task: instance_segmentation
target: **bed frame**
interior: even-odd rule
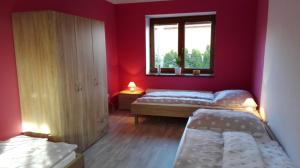
[[[76,158],[68,164],[65,168],[82,168],[86,167],[84,165],[84,156],[82,154],[78,153],[76,153]],[[37,138],[48,138],[48,141],[55,142],[62,142],[60,138],[52,136],[48,134],[37,133],[29,132],[23,132],[25,133],[21,133],[24,135]]]
[[[181,104],[171,104],[151,103],[144,103],[136,102],[136,101],[131,104],[131,113],[134,115],[135,119],[135,124],[138,124],[138,118],[140,115],[157,116],[177,117],[182,118],[187,118],[192,115],[193,112],[200,108],[204,108],[203,107],[199,105]]]
[[[84,158],[82,154],[76,153],[76,158],[65,167],[67,168],[84,168]]]
[[[236,108],[236,109],[221,107],[223,106],[216,106],[202,105],[182,104],[173,104],[153,103],[145,103],[134,101],[131,105],[131,113],[134,115],[135,119],[135,124],[138,124],[138,118],[140,115],[155,116],[177,117],[182,118],[187,118],[191,116],[193,112],[199,109],[223,109],[235,111],[244,111],[244,109],[240,109]],[[258,117],[260,118],[260,117],[259,113],[252,113],[254,114]]]

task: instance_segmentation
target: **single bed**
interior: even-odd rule
[[[75,152],[77,145],[64,143],[65,142],[52,142],[45,138],[38,138],[24,135],[20,135],[9,139],[5,141],[0,141],[0,167],[10,167],[14,168],[14,167],[18,168],[22,167],[41,168],[39,167],[48,168],[83,168],[84,164],[82,155]]]
[[[247,168],[251,167],[264,168],[294,168],[294,167],[290,159],[281,146],[269,136],[264,123],[258,118],[251,113],[245,112],[238,113],[230,110],[222,110],[200,109],[195,112],[189,119],[179,145],[173,167],[178,168],[212,167],[221,168]]]
[[[148,88],[145,95],[135,101],[131,105],[131,111],[135,118],[135,123],[138,123],[138,115],[160,116],[175,117],[187,118],[192,115],[195,110],[203,108],[204,109],[225,109],[237,111],[249,111],[257,114],[256,110],[257,106],[252,96],[248,91],[242,90],[225,90],[217,92],[203,91],[177,90],[150,89]]]

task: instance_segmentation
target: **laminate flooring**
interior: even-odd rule
[[[109,127],[107,133],[98,141],[92,146],[84,152],[85,160],[85,166],[88,168],[171,168],[173,164],[177,150],[187,119],[160,117],[140,117],[138,126],[134,124],[134,117],[129,114],[129,112],[124,112],[118,111],[110,114],[109,119]]]

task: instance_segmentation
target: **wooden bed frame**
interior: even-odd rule
[[[131,112],[135,117],[135,123],[138,124],[138,119],[139,115],[158,116],[176,117],[183,118],[187,118],[192,115],[193,112],[200,108],[204,108],[204,107],[199,105],[183,104],[171,104],[151,103],[144,103],[136,102],[136,101],[131,104]]]
[[[135,119],[135,123],[138,124],[138,119],[139,115],[156,116],[176,117],[183,118],[187,118],[191,116],[193,112],[199,109],[221,109],[219,110],[225,109],[235,111],[243,111],[243,109],[234,109],[226,108],[219,106],[198,105],[186,104],[173,104],[153,103],[145,103],[134,101],[131,105],[131,113],[134,115]],[[258,113],[253,113],[258,117],[260,117]]]
[[[86,167],[84,165],[84,156],[82,154],[78,153],[76,153],[76,158],[68,164],[65,168],[82,168]],[[35,133],[31,132],[23,132],[25,133],[21,133],[24,135],[37,138],[48,138],[48,141],[55,142],[62,142],[60,138],[54,137],[48,134]]]

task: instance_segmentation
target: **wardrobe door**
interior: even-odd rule
[[[86,18],[76,17],[76,26],[75,32],[76,30],[77,54],[79,65],[78,69],[79,71],[79,84],[81,88],[82,99],[82,109],[84,114],[82,119],[84,124],[82,126],[85,131],[84,133],[85,147],[87,147],[93,143],[96,139],[95,131],[96,129],[96,117],[93,109],[94,104],[92,100],[93,96],[92,96],[94,91],[93,88],[94,81],[93,74],[93,53],[92,46],[93,48],[92,41],[92,31],[91,20]]]
[[[98,137],[102,136],[107,127],[108,109],[107,95],[106,62],[106,56],[105,39],[105,35],[104,26],[103,22],[96,21],[92,22],[93,45],[94,67],[94,91],[93,100],[95,103],[96,107],[95,111],[97,120],[96,119],[97,124],[97,128],[96,133]]]
[[[13,21],[14,39],[18,77],[18,82],[19,86],[22,116],[23,131],[28,131],[40,133],[50,133],[55,136],[62,134],[62,127],[59,119],[62,111],[62,101],[60,98],[60,75],[58,69],[59,58],[57,51],[57,41],[55,33],[55,18],[52,12],[26,12],[22,13],[17,13],[13,14]]]
[[[61,81],[64,81],[64,85],[61,87],[64,88],[63,96],[65,100],[64,107],[64,112],[61,118],[63,122],[64,132],[64,138],[66,142],[78,144],[79,148],[84,147],[84,141],[82,137],[84,136],[84,130],[82,126],[84,124],[82,120],[84,114],[81,106],[81,101],[82,97],[80,91],[79,84],[78,72],[79,74],[76,46],[75,21],[75,16],[59,13],[57,13],[57,35],[59,38],[59,51],[61,58],[60,65],[60,69],[62,76]]]

